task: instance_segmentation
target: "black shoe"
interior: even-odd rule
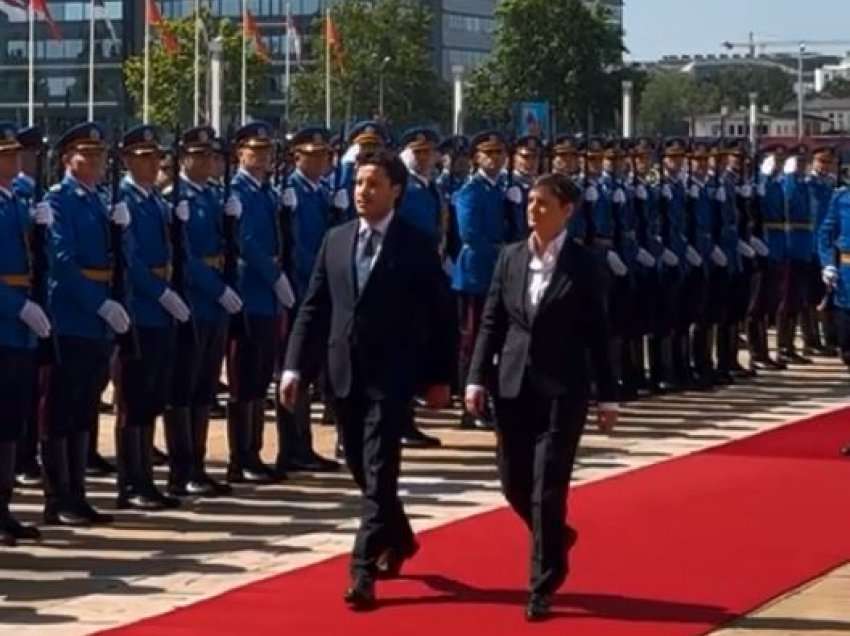
[[[551,599],[548,595],[538,594],[532,594],[525,611],[525,617],[528,622],[539,622],[547,619],[551,613]]]
[[[426,434],[414,427],[402,434],[401,441],[402,446],[408,448],[437,448],[442,446],[441,441],[437,438]]]
[[[191,493],[188,487],[189,481],[185,482],[179,482],[169,483],[167,487],[167,491],[168,495],[178,498],[191,496],[196,493]]]
[[[770,370],[784,370],[788,366],[781,362],[774,360],[769,357],[754,357],[752,360],[752,364],[755,369]]]
[[[44,525],[53,526],[60,526],[80,527],[89,526],[91,523],[90,519],[79,511],[71,508],[59,508],[53,505],[49,505],[44,507],[43,516]]]
[[[86,501],[84,501],[76,506],[78,513],[88,520],[89,523],[93,525],[107,525],[114,522],[114,516],[109,514],[99,512]]]
[[[744,379],[757,377],[757,372],[754,368],[746,369],[739,365],[736,365],[731,371],[733,378],[737,378]]]
[[[41,470],[37,463],[33,465],[25,467],[24,469],[16,473],[15,480],[17,485],[23,487],[32,487],[41,485],[42,481]]]
[[[335,447],[335,457],[339,460],[345,460],[345,452],[344,447],[341,443],[337,443]]]
[[[151,454],[152,462],[154,466],[164,466],[168,464],[168,458],[167,454],[162,451],[155,446],[152,449]]]
[[[375,609],[376,605],[375,587],[373,582],[369,581],[356,581],[352,586],[347,589],[344,595],[344,602],[354,611],[367,611]]]
[[[713,378],[714,384],[720,386],[724,386],[734,384],[734,379],[731,374],[727,371],[716,371]]]
[[[412,544],[402,551],[393,548],[389,548],[382,553],[378,558],[376,562],[376,578],[380,580],[386,580],[398,578],[401,573],[402,567],[405,561],[415,556],[419,549],[419,544],[414,540]]]
[[[336,461],[313,454],[312,456],[303,458],[292,458],[278,464],[279,467],[285,472],[312,472],[325,473],[338,472],[340,468],[340,464]]]
[[[13,537],[16,541],[21,540],[28,540],[37,541],[41,539],[41,533],[35,526],[22,524],[18,520],[10,516],[4,520],[0,526],[0,532]]]
[[[786,364],[795,364],[806,365],[813,364],[811,360],[799,354],[795,351],[785,351],[780,354],[779,359],[782,362]]]
[[[179,498],[167,495],[155,488],[144,494],[149,498],[160,503],[164,509],[176,509],[181,507],[181,502]]]
[[[191,496],[210,497],[214,497],[218,495],[218,493],[213,485],[205,480],[190,480],[185,487],[187,494]]]
[[[285,475],[278,475],[272,468],[259,461],[248,467],[243,468],[242,473],[245,482],[263,485],[273,484],[286,479]]]
[[[220,401],[216,400],[210,407],[210,417],[218,419],[224,419],[226,416],[226,408]]]
[[[160,501],[143,494],[132,494],[130,495],[120,495],[116,500],[116,509],[123,510],[137,510],[149,512],[163,510],[164,506]]]
[[[228,496],[233,493],[233,489],[229,484],[217,481],[208,475],[205,475],[203,481],[211,486],[216,496]]]
[[[89,457],[86,470],[86,475],[96,477],[108,476],[116,473],[116,468],[102,456],[99,454],[95,454]]]

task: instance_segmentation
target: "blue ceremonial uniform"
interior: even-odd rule
[[[818,251],[820,262],[823,267],[832,265],[838,269],[839,277],[834,297],[836,306],[845,310],[850,310],[850,190],[846,187],[842,187],[833,197],[818,231]]]
[[[787,210],[788,254],[789,258],[796,261],[809,262],[813,259],[814,227],[814,219],[812,213],[810,193],[805,177],[795,174],[788,174],[783,176],[782,183]]]
[[[49,306],[54,320],[54,331],[61,336],[73,336],[102,340],[111,339],[111,333],[97,312],[109,296],[111,274],[113,259],[109,242],[110,226],[106,209],[98,193],[85,187],[70,175],[66,175],[60,184],[51,189],[46,198],[55,211],[55,220],[49,232],[49,252],[51,261]]]
[[[22,200],[10,192],[0,188],[0,347],[9,347],[19,349],[32,349],[35,345],[35,337],[27,326],[20,320],[19,315],[26,301],[29,288],[30,270],[27,236],[31,223],[27,207]]]
[[[763,222],[764,238],[769,251],[768,257],[771,261],[782,262],[788,259],[788,236],[786,228],[785,197],[781,179],[776,176],[765,176],[758,190],[758,195],[761,200],[760,206]]]
[[[239,229],[240,249],[239,286],[247,314],[272,317],[279,315],[281,311],[274,287],[282,272],[279,261],[280,243],[280,232],[278,214],[278,195],[268,182],[261,184],[241,169],[232,180],[232,193],[240,199],[243,211]]]
[[[399,211],[400,215],[412,224],[433,238],[435,246],[439,244],[441,237],[441,220],[443,205],[443,199],[437,185],[433,180],[428,181],[411,172],[408,177],[406,190]]]
[[[477,295],[485,295],[488,290],[500,249],[505,242],[504,191],[498,182],[492,182],[480,172],[475,174],[453,198],[453,204],[456,212],[459,234],[462,244],[453,273],[452,282],[454,290]]]
[[[706,184],[698,181],[696,178],[692,178],[689,196],[692,203],[692,218],[693,230],[689,237],[689,242],[699,254],[703,261],[703,267],[706,272],[710,268],[712,251],[716,245],[716,238],[714,234],[714,207],[715,203]]]
[[[332,214],[330,202],[330,194],[324,185],[313,183],[296,169],[289,177],[287,183],[293,190],[297,199],[297,205],[290,211],[293,252],[291,256],[293,276],[292,282],[298,299],[302,299],[307,289],[317,254],[326,233],[330,226]]]
[[[725,193],[725,199],[720,204],[720,221],[721,225],[719,245],[723,251],[728,261],[728,269],[731,274],[739,273],[742,269],[741,256],[738,251],[739,234],[738,229],[737,188],[738,176],[728,171],[720,177],[720,185]]]
[[[167,282],[171,259],[171,249],[168,233],[168,220],[170,212],[161,196],[154,189],[147,193],[127,176],[122,182],[119,192],[119,200],[126,203],[130,211],[132,220],[127,232],[128,252],[128,273],[131,285],[130,307],[132,315],[137,325],[143,327],[166,327],[172,324],[172,318],[159,303],[159,299],[168,286]]]
[[[810,205],[814,225],[813,228],[813,249],[816,255],[818,252],[818,231],[828,212],[835,190],[835,183],[833,178],[828,175],[820,175],[813,173],[808,176],[806,181],[810,198]]]

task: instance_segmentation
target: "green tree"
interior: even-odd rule
[[[512,104],[518,101],[547,101],[553,106],[558,128],[586,130],[590,126],[597,130],[613,126],[619,100],[611,100],[611,92],[620,90],[619,80],[623,78],[620,68],[624,50],[621,33],[608,23],[603,10],[591,10],[580,0],[502,0],[496,11],[497,26],[492,56],[471,76],[471,116],[478,124],[505,125],[510,122]]]
[[[700,89],[715,90],[721,105],[726,105],[735,110],[749,105],[749,93],[757,92],[759,103],[767,105],[774,111],[781,111],[795,96],[793,79],[789,74],[778,68],[750,65],[726,70],[708,75],[699,80]]]
[[[388,122],[400,127],[422,123],[438,124],[447,122],[450,114],[449,86],[438,75],[433,65],[430,44],[432,13],[423,6],[403,0],[340,0],[331,8],[331,17],[340,36],[342,52],[338,57],[332,53],[332,119],[336,122],[371,117],[379,112],[380,81],[383,76],[384,96],[384,116]],[[320,18],[312,25],[315,47],[310,57],[317,60],[316,64],[293,77],[293,114],[298,123],[323,121],[325,110],[326,55],[324,32],[324,18]]]
[[[716,90],[709,86],[701,87],[691,74],[680,72],[663,72],[652,75],[644,90],[637,120],[639,130],[642,134],[654,136],[659,134],[668,135],[686,134],[688,130],[688,121],[696,116],[716,109],[718,100]]]
[[[169,128],[191,126],[193,117],[194,59],[194,42],[195,34],[194,15],[178,20],[165,22],[179,44],[179,50],[174,53],[167,52],[160,41],[152,42],[150,53],[150,122]],[[236,24],[227,19],[215,19],[208,11],[201,11],[206,36],[201,38],[200,65],[201,106],[206,102],[202,92],[207,85],[208,63],[208,43],[218,36],[222,37],[224,70],[222,116],[224,122],[236,122],[241,110],[241,80],[242,34],[241,24]],[[123,66],[126,88],[133,101],[136,118],[141,119],[143,107],[144,75],[144,55],[127,58]],[[249,42],[247,62],[247,93],[249,109],[259,106],[260,88],[265,77],[268,64]]]
[[[839,77],[830,81],[824,88],[823,93],[832,97],[839,98],[846,98],[850,97],[850,79]]]

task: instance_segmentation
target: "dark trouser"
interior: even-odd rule
[[[458,384],[462,392],[466,384],[472,357],[479,329],[486,297],[482,295],[476,295],[464,293],[458,293],[458,317],[459,339],[458,364]]]
[[[550,398],[541,394],[525,381],[517,399],[497,400],[498,460],[503,491],[508,502],[532,533],[530,588],[534,594],[552,594],[563,584],[569,571],[565,542],[566,534],[567,495],[579,441],[586,421],[588,400],[574,397]]]
[[[746,324],[747,338],[751,359],[755,361],[765,361],[769,359],[769,354],[767,336],[769,318],[775,314],[778,300],[778,264],[768,258],[758,257],[751,281],[750,300],[746,315]]]
[[[795,349],[794,341],[797,322],[803,309],[808,296],[809,268],[810,264],[804,261],[791,260],[785,262],[780,276],[780,299],[777,314],[777,322],[778,342],[780,351],[784,353],[793,353]]]
[[[16,448],[15,473],[22,473],[39,469],[37,458],[38,452],[38,400],[34,398],[38,393],[39,374],[36,365],[32,364],[29,396],[31,396],[29,410],[24,423],[24,429]]]
[[[33,394],[33,385],[32,378],[35,372],[36,351],[7,347],[0,347],[0,413],[2,413],[2,424],[0,424],[0,531],[4,528],[11,517],[9,506],[13,496],[16,448],[26,429],[26,421],[32,412]]]
[[[841,358],[845,365],[850,369],[850,309],[835,307],[835,315],[837,330],[838,343]]]
[[[713,367],[709,343],[711,342],[713,331],[712,316],[709,310],[709,304],[712,300],[712,282],[713,269],[708,274],[704,267],[691,267],[687,274],[683,288],[682,299],[687,317],[682,326],[684,335],[684,341],[689,344],[684,346],[685,352],[678,355],[685,359],[685,365],[692,359],[695,372],[698,378],[710,377]],[[694,325],[692,334],[688,332],[689,325]]]
[[[281,341],[282,317],[257,316],[248,314],[246,318],[248,330],[232,337],[229,342],[227,363],[230,398],[228,418],[228,432],[231,467],[235,469],[240,467],[251,468],[259,465],[263,443],[265,400],[274,375],[275,366]]]
[[[150,492],[153,484],[152,453],[155,419],[164,413],[172,383],[171,379],[174,366],[176,330],[171,327],[140,327],[136,329],[139,345],[139,357],[133,358],[117,357],[115,382],[118,408],[118,416],[116,424],[116,444],[118,464],[118,495]],[[191,461],[188,445],[174,443],[175,432],[166,419],[166,435],[172,474],[177,466],[188,466]]]
[[[398,483],[401,459],[401,422],[411,399],[372,399],[361,389],[353,387],[350,396],[336,401],[337,418],[344,433],[346,462],[362,494],[361,520],[352,554],[351,575],[353,580],[371,580],[375,574],[375,561],[385,549],[393,548],[401,552],[407,551],[414,542],[413,533],[398,493]]]
[[[304,382],[299,392],[295,407],[291,412],[282,406],[278,401],[276,405],[276,418],[279,446],[276,464],[280,468],[285,468],[288,462],[307,461],[312,459],[314,452],[313,448],[310,411],[311,401],[311,394],[309,388],[309,382]]]
[[[650,375],[653,383],[667,382],[675,383],[676,377],[673,361],[673,341],[679,322],[678,318],[682,310],[680,303],[682,284],[681,271],[677,268],[663,266],[659,275],[658,307],[655,313],[649,345],[650,363]]]
[[[55,510],[68,509],[86,501],[85,478],[89,440],[98,418],[98,407],[104,375],[108,374],[111,343],[107,341],[69,336],[58,336],[58,342],[61,358],[58,363],[41,369],[41,387],[39,421],[46,509]]]

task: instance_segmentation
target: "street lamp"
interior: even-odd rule
[[[384,119],[384,75],[386,67],[392,59],[389,55],[383,58],[379,67],[379,88],[378,111],[380,118]]]
[[[454,78],[453,87],[453,131],[455,135],[463,134],[463,82],[464,66],[460,65],[452,65],[451,70]]]
[[[803,59],[806,49],[806,44],[801,42],[799,46],[798,65],[798,131],[798,140],[802,139],[804,132],[804,85],[803,80],[804,76],[803,65]]]

